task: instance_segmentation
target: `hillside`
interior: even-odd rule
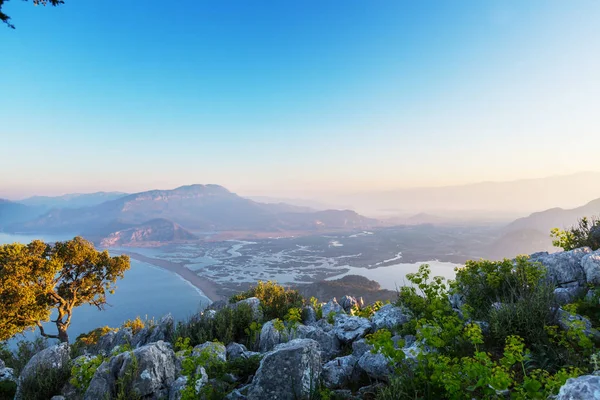
[[[41,207],[47,210],[54,208],[77,208],[94,206],[104,202],[117,199],[126,195],[126,193],[118,192],[97,192],[95,193],[75,193],[58,196],[33,196],[19,201],[19,203],[31,206]]]
[[[133,227],[111,233],[106,237],[100,240],[101,247],[113,247],[127,245],[140,245],[151,242],[159,242],[163,243],[170,242],[176,242],[192,240],[196,240],[199,238],[177,224],[165,219],[155,219]]]
[[[155,219],[167,219],[189,230],[206,232],[225,231],[266,231],[365,228],[375,225],[377,221],[363,217],[351,211],[332,210],[315,212],[304,207],[298,207],[286,204],[262,204],[241,197],[218,185],[189,185],[170,190],[156,190],[132,194],[94,206],[74,209],[63,208],[51,210],[40,217],[26,223],[13,225],[12,229],[24,232],[75,232],[81,234],[107,234],[113,232],[103,228],[109,225],[118,224],[122,228],[145,223]]]
[[[36,207],[31,207],[18,203],[9,201],[4,199],[0,199],[0,230],[1,230],[12,224],[27,221],[40,215],[43,211]]]

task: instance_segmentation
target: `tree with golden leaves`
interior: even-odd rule
[[[33,329],[37,326],[44,337],[58,339],[62,342],[69,342],[67,330],[71,323],[73,309],[84,304],[91,304],[102,310],[106,304],[106,294],[114,292],[116,281],[123,278],[125,271],[131,267],[129,257],[125,255],[111,257],[107,251],[97,251],[90,242],[80,237],[50,245],[36,239],[27,245],[17,243],[0,246],[0,341],[5,340],[28,329]],[[52,316],[57,328],[57,334],[50,334],[45,331],[43,323],[49,321]]]

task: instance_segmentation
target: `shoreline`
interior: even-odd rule
[[[148,257],[138,253],[124,250],[119,250],[120,253],[127,255],[136,260],[156,266],[174,273],[196,288],[202,291],[204,295],[213,302],[215,302],[223,299],[224,298],[217,293],[217,285],[208,279],[199,276],[181,264],[171,262],[171,261],[164,260]]]

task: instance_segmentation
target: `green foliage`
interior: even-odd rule
[[[269,320],[277,318],[284,319],[290,308],[301,308],[304,302],[303,298],[297,290],[288,289],[272,281],[265,282],[259,281],[256,286],[251,288],[247,291],[234,296],[229,301],[233,303],[252,297],[256,297],[261,300],[261,305],[264,315],[265,320]]]
[[[123,323],[122,328],[130,328],[133,335],[139,333],[142,329],[152,327],[157,325],[154,319],[150,319],[146,316],[145,320],[143,320],[138,316],[132,320],[128,320]]]
[[[60,367],[53,366],[41,366],[26,379],[21,380],[21,395],[23,399],[32,400],[47,400],[56,395],[60,395],[62,389],[69,380],[71,372],[70,359],[67,357],[62,361]]]
[[[17,385],[17,384],[11,381],[4,381],[0,382],[0,400],[13,400],[16,393]]]
[[[566,230],[555,228],[551,230],[551,237],[554,237],[553,245],[567,251],[586,246],[596,250],[600,248],[600,219],[597,217],[588,218],[584,217],[578,220],[578,224]]]
[[[65,242],[56,242],[52,246],[36,239],[28,245],[16,244],[0,245],[0,304],[4,304],[0,311],[0,340],[6,340],[17,334],[37,326],[42,336],[59,339],[64,342],[68,342],[67,330],[70,325],[73,309],[84,304],[94,305],[100,309],[106,304],[106,293],[114,290],[116,280],[122,278],[130,266],[129,256],[110,257],[108,251],[96,251],[93,244],[80,237]],[[42,322],[48,321],[53,310],[57,313],[55,323],[58,331],[57,335],[46,334]]]
[[[11,351],[6,344],[2,343],[0,345],[0,357],[5,363],[7,367],[12,368],[17,376],[19,375],[32,357],[49,346],[47,339],[39,337],[32,341],[23,340],[18,342],[16,351]]]
[[[256,348],[260,335],[262,328],[262,324],[256,321],[252,321],[248,327],[244,329],[244,333],[246,334],[247,338],[248,348]]]
[[[234,308],[227,307],[217,311],[213,318],[205,314],[193,317],[184,322],[179,322],[174,330],[172,341],[176,342],[178,338],[189,338],[191,346],[194,346],[209,341],[217,340],[224,343],[237,342],[253,347],[255,343],[250,341],[249,335],[246,332],[254,321],[251,307],[245,304],[241,304]]]
[[[317,298],[313,297],[312,296],[309,300],[309,304],[315,311],[316,315],[316,319],[319,320],[323,318],[322,305],[318,300]]]
[[[130,362],[126,366],[124,371],[120,377],[116,380],[115,387],[116,394],[115,398],[118,400],[140,400],[141,396],[135,391],[133,387],[133,383],[136,377],[139,373],[139,364],[137,358],[133,352],[134,351],[130,351]]]
[[[351,314],[354,315],[365,318],[371,318],[375,312],[377,312],[384,305],[382,301],[377,301],[371,305],[361,308],[357,305],[354,305],[351,311]]]
[[[71,369],[71,375],[70,384],[74,387],[82,394],[86,391],[98,367],[104,362],[104,358],[99,355],[91,357],[81,358],[75,361]]]

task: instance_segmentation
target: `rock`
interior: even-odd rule
[[[592,327],[591,322],[586,318],[580,315],[576,314],[572,314],[566,311],[561,308],[560,307],[557,313],[558,323],[561,328],[566,331],[570,330],[572,325],[576,324],[581,326],[585,335],[589,337],[593,337],[600,340],[600,332]]]
[[[288,336],[285,330],[280,332],[275,328],[274,323],[275,320],[271,320],[264,324],[261,330],[259,341],[259,348],[260,352],[266,352],[272,350],[276,345],[288,341]]]
[[[368,319],[355,316],[349,316],[345,314],[340,314],[335,317],[335,322],[333,331],[339,340],[343,343],[350,343],[357,339],[364,337],[372,329],[372,325]]]
[[[258,352],[248,351],[244,345],[233,342],[226,346],[227,359],[231,361],[241,358],[247,359],[253,356],[262,354]]]
[[[448,298],[450,302],[452,308],[456,310],[460,310],[464,305],[466,302],[465,296],[461,293],[452,293],[454,294],[448,296]]]
[[[6,367],[4,362],[0,359],[0,385],[11,385],[11,383],[15,385],[17,384],[17,378],[15,377],[14,370],[11,368]]]
[[[22,399],[20,388],[21,383],[30,379],[36,379],[37,374],[43,374],[46,370],[54,369],[68,368],[70,361],[70,349],[67,343],[62,343],[47,348],[34,355],[28,362],[22,371],[17,384],[17,391],[15,397],[16,400]]]
[[[84,396],[84,400],[93,400],[103,398],[108,394],[113,397],[116,393],[117,382],[124,379],[127,375],[131,374],[130,386],[126,388],[136,395],[148,399],[154,399],[165,398],[170,395],[169,389],[175,380],[179,371],[178,361],[170,344],[160,341],[137,348],[131,352],[122,353],[103,363],[96,371]]]
[[[554,291],[554,297],[556,301],[559,305],[563,305],[568,304],[574,301],[582,294],[584,289],[580,287],[569,287],[565,288],[556,288]]]
[[[556,398],[556,400],[600,400],[600,376],[592,375],[586,375],[575,378],[569,378],[566,382],[560,389],[559,393]]]
[[[416,362],[418,357],[422,352],[423,351],[420,345],[415,341],[409,345],[404,347],[402,350],[404,353],[407,360],[412,360],[410,361]]]
[[[186,376],[182,376],[178,378],[177,378],[171,386],[169,390],[169,395],[168,399],[171,400],[181,400],[182,398],[182,393],[184,389],[185,389],[187,385],[188,379]]]
[[[345,312],[349,314],[355,306],[358,307],[359,303],[356,298],[349,296],[345,295],[347,296],[342,297],[339,303],[339,304],[343,309]]]
[[[65,400],[67,399],[63,396],[61,395],[57,395],[52,397],[51,396],[50,400]]]
[[[333,329],[333,325],[329,323],[326,319],[320,319],[315,323],[311,325],[314,326],[326,332],[332,331]]]
[[[263,400],[267,399],[290,400],[309,397],[318,387],[321,375],[321,357],[318,343],[310,339],[296,339],[286,343],[277,345],[274,350],[264,356],[253,380],[247,396],[249,400]]]
[[[231,392],[225,397],[225,400],[245,400],[248,398],[239,391],[241,390],[236,389]]]
[[[373,314],[371,320],[375,330],[384,329],[391,330],[409,321],[410,317],[408,313],[404,312],[400,307],[397,307],[391,304],[386,304]]]
[[[408,347],[412,346],[412,344],[416,342],[416,337],[413,335],[407,335],[405,336],[404,337],[404,347]]]
[[[171,335],[174,323],[173,316],[169,313],[161,318],[158,324],[153,326],[147,326],[142,329],[136,334],[133,337],[131,341],[131,346],[135,348],[143,346],[150,343],[154,343],[160,341],[168,341]]]
[[[116,346],[121,346],[132,343],[133,336],[132,333],[131,328],[122,328],[117,331],[109,331],[104,335],[100,337],[97,343],[94,347],[94,352],[99,353],[105,356],[110,355],[113,350]]]
[[[385,384],[381,383],[374,383],[374,384],[366,386],[363,387],[358,390],[358,398],[361,399],[372,399],[376,398],[381,389],[385,387]]]
[[[247,305],[251,308],[253,315],[253,320],[258,321],[262,320],[263,316],[263,311],[262,311],[260,299],[255,297],[251,297],[240,301],[229,306],[233,309],[235,309],[241,305]]]
[[[371,345],[367,343],[365,339],[361,339],[352,343],[352,347],[353,353],[352,353],[356,358],[360,358],[364,353],[371,351],[374,347]]]
[[[332,397],[333,399],[354,400],[363,400],[363,398],[359,397],[353,395],[352,391],[347,389],[337,389],[339,390],[334,390],[330,393],[332,393]]]
[[[196,369],[195,373],[195,377],[200,377],[195,381],[194,386],[195,391],[198,395],[199,394],[203,387],[209,382],[209,378],[204,368],[205,367],[200,366]]]
[[[582,259],[581,264],[584,271],[585,277],[588,284],[599,285],[600,283],[600,250],[599,250],[591,254],[585,255]]]
[[[535,253],[530,256],[530,261],[539,262],[547,268],[549,280],[554,284],[561,287],[576,286],[583,286],[586,281],[585,273],[581,264],[583,257],[591,253],[589,246],[569,251],[559,252],[550,254],[546,253]]]
[[[212,303],[208,306],[206,310],[215,310],[217,311],[222,309],[228,307],[229,304],[224,300],[219,300]]]
[[[202,344],[195,346],[192,351],[192,356],[200,356],[201,354],[205,354],[214,361],[226,362],[227,358],[227,352],[226,348],[222,343],[216,342],[206,342]]]
[[[203,312],[203,316],[208,319],[213,319],[216,317],[217,311],[212,309],[211,309]]]
[[[336,314],[343,313],[344,309],[339,305],[335,297],[327,303],[322,306],[322,315],[324,319],[328,319],[330,314]]]
[[[326,387],[330,389],[337,389],[346,386],[351,382],[357,379],[359,375],[357,368],[358,359],[352,355],[336,358],[330,361],[323,366],[322,375],[323,373],[323,380]]]
[[[359,359],[358,364],[363,371],[372,379],[384,381],[388,381],[389,375],[393,373],[392,367],[390,365],[390,360],[381,353],[374,353],[370,351],[366,351]]]
[[[308,325],[313,324],[318,321],[317,320],[316,313],[315,309],[311,306],[305,306],[304,308],[303,306],[303,311],[302,316],[303,314],[303,320],[304,324]]]
[[[305,333],[303,337],[304,338],[315,340],[319,344],[321,351],[321,356],[323,360],[328,360],[338,355],[340,351],[340,342],[339,340],[333,331],[326,332],[316,327],[311,327],[313,329]]]

